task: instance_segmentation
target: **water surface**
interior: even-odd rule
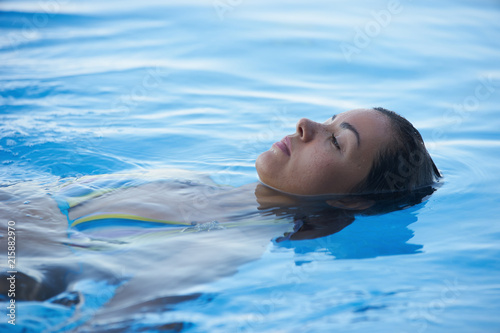
[[[172,1],[53,1],[3,1],[0,5],[0,177],[3,201],[0,212],[4,246],[6,221],[17,220],[18,270],[41,272],[40,264],[55,267],[78,282],[54,293],[65,302],[49,301],[19,302],[16,327],[7,326],[4,315],[0,325],[20,331],[90,331],[110,329],[156,331],[161,328],[189,332],[473,332],[494,332],[499,330],[499,208],[500,82],[499,1],[442,1],[438,3],[408,1],[309,1]],[[438,167],[444,175],[443,185],[424,204],[382,216],[360,217],[338,233],[313,240],[275,242],[280,232],[256,232],[252,237],[225,239],[205,255],[183,244],[160,242],[169,249],[183,248],[185,256],[167,256],[145,246],[125,253],[124,258],[142,266],[126,267],[101,252],[75,251],[66,245],[66,229],[54,222],[59,217],[34,215],[30,196],[44,196],[55,185],[84,176],[174,168],[205,173],[217,184],[240,186],[258,181],[253,162],[259,154],[280,138],[295,131],[295,123],[304,116],[319,122],[351,108],[381,106],[400,112],[419,128]],[[139,274],[158,277],[145,293],[160,290],[161,298],[140,299],[140,289],[121,300],[136,307],[133,314],[103,312],[104,303],[113,298],[117,288]],[[202,279],[188,290],[161,285],[166,269],[157,265],[160,260]],[[245,259],[225,256],[232,248],[236,254],[243,239],[257,251]],[[70,299],[77,291],[86,298],[79,308],[70,304]],[[13,192],[20,205],[12,206],[7,200]],[[223,274],[211,274],[210,266],[217,264]],[[1,267],[5,267],[6,251],[2,250]]]

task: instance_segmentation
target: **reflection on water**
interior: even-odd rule
[[[412,332],[461,332],[476,329],[493,332],[498,326],[498,291],[496,277],[499,256],[498,239],[498,154],[500,118],[496,116],[500,90],[498,1],[445,1],[440,3],[368,1],[344,4],[319,0],[305,4],[291,1],[123,2],[90,0],[84,3],[68,1],[5,1],[0,4],[0,210],[2,275],[6,261],[6,222],[17,221],[18,323],[14,328],[0,320],[1,329],[64,331],[159,330],[194,332],[268,332],[393,331],[395,327]],[[255,210],[255,197],[243,191],[258,179],[253,166],[256,156],[285,135],[295,131],[295,123],[304,116],[320,122],[349,108],[382,106],[402,113],[420,129],[435,161],[445,176],[443,185],[427,200],[410,208],[376,216],[346,216],[327,221],[302,221],[303,213],[261,207]],[[86,176],[126,172],[139,174],[165,168],[192,170],[211,176],[200,181],[204,184],[226,184],[241,189],[240,196],[232,198],[233,209],[243,209],[233,222],[282,217],[281,223],[255,225],[165,236],[165,231],[148,232],[142,241],[115,237],[97,237],[97,232],[70,230],[52,195],[61,185]],[[204,204],[202,196],[194,196],[192,215],[224,217],[226,212]],[[158,197],[176,199],[177,191],[157,193]],[[9,301],[3,289],[1,302]]]
[[[380,256],[408,254],[413,254],[421,251],[422,245],[407,243],[414,235],[412,230],[407,227],[417,221],[417,211],[419,207],[384,216],[357,218],[355,223],[354,223],[341,232],[328,236],[313,240],[305,241],[294,241],[278,242],[277,246],[293,249],[299,258],[304,254],[318,252],[330,255],[334,258],[339,259],[355,259],[374,258]]]

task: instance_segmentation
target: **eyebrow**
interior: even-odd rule
[[[350,123],[344,122],[340,124],[340,127],[346,129],[350,130],[356,135],[357,141],[357,145],[359,148],[360,144],[360,137],[359,133],[356,129],[356,128],[351,125]]]
[[[341,128],[350,130],[356,135],[357,141],[357,145],[359,148],[360,144],[360,137],[359,133],[354,126],[347,122],[342,122],[340,125]],[[335,119],[337,115],[333,115],[331,119],[332,122]]]

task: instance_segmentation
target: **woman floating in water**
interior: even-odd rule
[[[205,178],[173,172],[168,175],[137,174],[132,176],[123,174],[87,177],[65,184],[53,196],[57,202],[25,185],[0,194],[5,203],[2,209],[7,220],[27,221],[22,228],[24,242],[19,244],[19,257],[25,251],[33,261],[25,260],[27,271],[40,271],[40,275],[19,273],[19,279],[25,282],[25,292],[17,300],[40,300],[53,299],[58,302],[81,302],[58,298],[59,294],[75,282],[100,277],[116,287],[123,281],[132,278],[120,292],[110,291],[102,302],[109,302],[94,319],[98,324],[100,315],[108,323],[115,314],[119,322],[127,312],[133,313],[135,308],[153,304],[170,295],[180,295],[194,285],[232,274],[242,264],[259,257],[269,240],[274,238],[278,243],[285,240],[312,239],[338,232],[351,223],[357,214],[370,215],[398,210],[417,204],[434,191],[433,185],[441,176],[425,147],[419,132],[405,118],[383,108],[353,110],[333,116],[322,124],[303,118],[297,124],[295,133],[282,139],[256,159],[256,168],[261,182],[235,188],[215,184]],[[35,256],[53,253],[55,258],[53,267],[40,267]],[[29,223],[25,214],[42,218],[51,231],[41,230],[40,223]],[[75,251],[85,251],[85,257],[78,254],[79,266],[75,269]],[[103,258],[103,252],[112,254]],[[130,305],[131,294],[135,301]]]
[[[407,120],[395,113],[382,108],[353,110],[334,116],[323,123],[319,123],[303,118],[297,124],[295,133],[287,136],[257,158],[256,167],[261,183],[251,184],[236,188],[209,185],[204,183],[160,181],[148,182],[125,179],[88,183],[80,182],[84,191],[67,187],[60,196],[59,205],[62,211],[67,214],[71,224],[79,229],[114,224],[120,219],[126,225],[133,221],[144,224],[153,223],[180,226],[189,226],[193,223],[220,222],[235,222],[242,217],[246,219],[253,213],[264,210],[275,209],[282,217],[287,206],[294,218],[317,214],[318,209],[322,210],[321,218],[331,221],[339,213],[333,208],[368,214],[380,213],[409,206],[419,202],[432,191],[432,186],[440,175],[429,154],[419,133]],[[248,195],[248,191],[253,191],[255,195]],[[259,206],[255,209],[255,199]]]

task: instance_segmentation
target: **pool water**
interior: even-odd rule
[[[500,331],[500,192],[500,116],[500,3],[494,0],[422,2],[406,0],[384,1],[258,1],[228,0],[198,1],[133,1],[9,0],[0,2],[0,152],[2,272],[7,272],[7,222],[16,221],[16,269],[35,276],[48,276],[56,294],[51,299],[16,302],[16,326],[8,324],[7,296],[2,296],[0,331],[19,332],[107,331],[154,332],[494,332]],[[85,176],[180,169],[208,175],[214,183],[238,187],[258,181],[254,166],[255,158],[282,137],[295,131],[295,124],[303,116],[319,122],[351,108],[381,106],[401,113],[420,130],[429,150],[444,176],[441,187],[426,201],[408,209],[377,216],[360,216],[340,232],[310,240],[277,240],[283,233],[261,226],[245,231],[243,238],[225,238],[209,249],[188,246],[214,243],[218,232],[196,233],[184,243],[175,238],[156,239],[149,247],[142,243],[118,255],[112,242],[103,250],[77,249],[78,242],[59,237],[49,217],[29,213],[31,195],[51,193],[54,187]],[[187,288],[174,287],[172,271],[191,278]],[[8,192],[25,195],[21,208],[9,206]],[[108,301],[128,305],[128,313],[105,310]],[[59,276],[72,276],[73,283],[57,290]],[[135,279],[137,287],[127,295],[114,296]],[[245,253],[255,244],[256,253]]]

